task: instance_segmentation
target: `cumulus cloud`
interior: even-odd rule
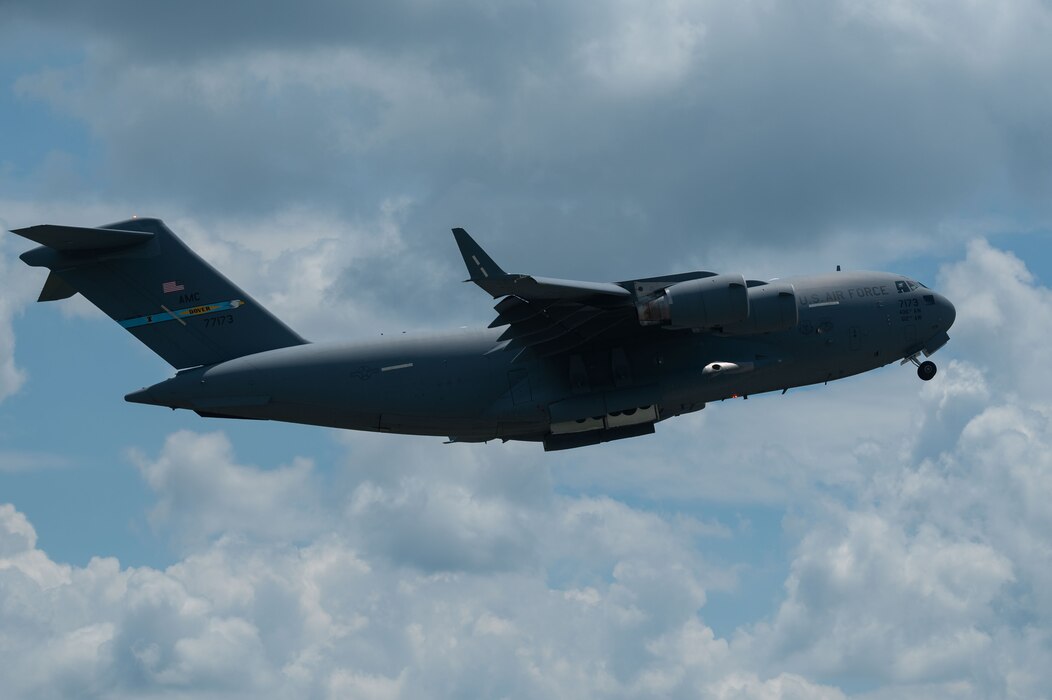
[[[22,263],[13,253],[16,249],[8,240],[9,236],[5,233],[0,240],[0,280],[4,280],[3,289],[0,293],[0,402],[17,392],[26,379],[25,371],[17,364],[15,355],[16,339],[13,323],[16,316],[21,313],[39,290],[34,288],[32,276]],[[0,218],[0,225],[5,221]]]
[[[404,331],[454,326],[472,320],[477,324],[491,311],[486,297],[460,283],[462,264],[450,232],[438,229],[433,236],[442,240],[442,256],[409,244],[404,223],[409,200],[383,201],[371,215],[342,220],[334,210],[310,210],[297,205],[266,216],[202,218],[191,214],[165,218],[170,227],[204,258],[259,299],[270,310],[311,340],[342,340],[370,338]],[[479,302],[469,306],[468,298]]]
[[[487,695],[535,697],[690,695],[726,676],[727,646],[695,617],[704,600],[705,565],[671,523],[606,500],[558,499],[523,523],[539,532],[526,565],[510,570],[476,572],[470,567],[430,573],[421,554],[416,568],[355,546],[352,533],[321,534],[309,544],[291,545],[226,536],[212,542],[165,570],[121,568],[115,559],[94,559],[84,568],[56,564],[36,547],[35,534],[24,517],[8,505],[0,510],[0,590],[8,602],[0,612],[4,675],[15,696],[47,696],[78,687],[83,694],[125,697],[170,693],[230,697],[338,697],[349,691],[366,697],[471,696]],[[752,670],[738,667],[729,688],[765,684]],[[582,567],[565,581],[549,580],[564,561]],[[472,513],[447,517],[472,520]]]
[[[294,541],[318,533],[320,501],[313,481],[313,465],[309,460],[297,459],[293,464],[265,471],[236,463],[230,441],[222,432],[202,435],[184,431],[169,436],[157,458],[153,459],[139,452],[133,452],[131,456],[146,483],[159,497],[150,517],[154,525],[174,528],[180,536],[196,542],[221,534],[236,533],[272,540]]]
[[[772,620],[756,625],[737,642],[767,656],[773,668],[788,668],[809,677],[866,679],[881,690],[876,696],[1028,697],[1041,695],[1048,682],[1046,636],[1036,631],[1048,626],[1052,564],[1043,534],[1050,526],[1043,504],[1052,496],[1052,408],[1043,391],[1033,391],[1029,363],[980,365],[954,359],[937,382],[925,386],[919,400],[923,408],[911,459],[888,463],[864,482],[852,504],[827,501],[796,547],[782,602]],[[1015,256],[976,241],[965,260],[944,267],[941,276],[959,312],[954,351],[982,363],[995,352],[1012,359],[1028,358],[1029,333],[991,332],[1002,320],[1030,312],[1040,317],[1052,310],[1052,299]]]
[[[982,408],[960,431],[957,444],[935,458],[893,468],[873,479],[860,495],[858,507],[831,506],[799,542],[785,586],[786,597],[771,622],[757,625],[741,643],[768,656],[774,668],[787,667],[812,678],[850,677],[881,687],[899,685],[908,696],[1021,697],[1040,695],[1048,680],[1042,670],[1049,663],[1043,637],[1032,632],[1047,625],[1049,604],[1046,592],[1052,567],[1041,533],[1048,529],[1047,517],[1036,504],[1049,499],[1049,406],[1027,408],[995,404]],[[1015,650],[1010,654],[998,653],[1007,646]]]
[[[1042,353],[1034,351],[1047,343],[1045,331],[1052,326],[1052,290],[1037,284],[1034,276],[1017,256],[997,249],[980,239],[970,243],[964,260],[945,267],[940,274],[939,285],[950,298],[963,300],[953,331],[954,337],[969,347],[969,356],[981,365],[995,393],[1018,392],[1029,399],[1047,396],[1052,388]]]
[[[122,567],[115,559],[94,559],[83,567],[55,562],[41,550],[29,521],[10,505],[0,509],[0,580],[4,676],[20,696],[58,694],[75,687],[114,697],[164,694],[393,697],[487,695],[531,697],[848,697],[1031,697],[1048,685],[1047,627],[1052,610],[1052,561],[1042,535],[1052,526],[1044,506],[1052,496],[1052,409],[1044,398],[1018,390],[999,396],[967,333],[985,315],[984,288],[974,285],[955,292],[963,338],[936,381],[918,388],[915,377],[863,386],[868,401],[850,424],[835,422],[850,403],[811,404],[806,392],[799,413],[770,415],[770,436],[743,448],[732,440],[707,442],[709,461],[740,466],[747,476],[710,470],[702,479],[731,504],[758,498],[794,514],[783,530],[793,542],[782,594],[774,609],[721,636],[705,623],[711,592],[734,590],[743,571],[714,564],[704,553],[713,537],[734,543],[736,528],[674,512],[654,513],[607,496],[566,493],[565,466],[523,446],[454,446],[436,453],[434,440],[345,434],[346,463],[323,473],[302,459],[283,466],[244,466],[223,434],[176,433],[155,454],[139,453],[134,460],[157,499],[153,520],[183,546],[184,554],[167,570]],[[1004,283],[1042,309],[1052,303],[1016,258],[978,243],[964,260],[945,267],[942,276],[970,278],[987,269],[1012,271]],[[641,465],[636,442],[604,456],[614,474]],[[814,435],[815,412],[830,434],[830,457],[825,463],[799,434]],[[648,481],[678,480],[701,461],[677,474],[651,459]],[[734,430],[736,408],[765,411],[763,401],[721,406],[730,416],[717,432]],[[710,424],[686,421],[681,439],[699,440]],[[706,497],[687,479],[679,503],[703,502]],[[1015,354],[1028,338],[1004,336],[1003,351]],[[1023,371],[1000,377],[1020,389],[1028,379]],[[762,489],[761,464],[775,473]],[[590,451],[577,463],[587,471]]]
[[[597,489],[627,497],[644,497],[662,501],[782,508],[809,508],[812,503],[829,498],[849,498],[889,465],[913,459],[920,441],[938,451],[953,442],[977,403],[987,399],[983,377],[952,361],[940,363],[940,384],[953,382],[955,394],[945,396],[937,406],[943,421],[925,433],[916,429],[932,406],[917,401],[918,393],[925,391],[913,370],[895,364],[827,385],[711,403],[699,412],[660,424],[655,436],[549,456],[561,482],[582,489]]]
[[[34,549],[36,545],[36,533],[23,514],[19,513],[9,503],[0,507],[0,518],[4,523],[3,538],[0,542],[0,551],[6,557]]]

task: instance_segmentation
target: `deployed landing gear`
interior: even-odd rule
[[[934,362],[930,361],[925,361],[918,366],[917,373],[920,379],[924,381],[929,381],[937,374],[937,368]]]
[[[902,360],[901,364],[905,364],[911,361],[917,368],[917,373],[919,378],[924,381],[929,381],[937,374],[937,368],[934,362],[930,361],[919,362],[918,357],[920,352],[910,356]]]

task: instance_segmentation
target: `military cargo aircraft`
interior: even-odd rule
[[[472,281],[496,299],[496,317],[487,329],[359,343],[309,343],[188,248],[160,219],[135,218],[97,228],[39,225],[12,231],[41,245],[20,256],[26,264],[51,270],[38,301],[60,300],[81,293],[177,370],[174,377],[126,395],[126,401],[192,410],[205,417],[273,420],[368,431],[443,436],[454,442],[482,442],[494,439],[540,441],[546,450],[560,450],[653,433],[660,421],[704,408],[710,402],[831,381],[897,362],[915,364],[921,380],[933,379],[937,367],[926,358],[945,344],[956,312],[949,300],[908,277],[882,272],[838,272],[766,281],[702,271],[610,283],[581,282],[505,272],[462,228],[452,229]]]

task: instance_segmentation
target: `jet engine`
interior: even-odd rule
[[[780,331],[794,327],[798,322],[798,308],[794,287],[788,283],[746,282],[741,275],[724,274],[672,284],[659,296],[636,307],[641,325],[662,325],[675,328],[688,328],[712,330],[727,335],[746,335]]]
[[[679,282],[665,289],[664,294],[636,307],[641,325],[664,325],[682,328],[695,328],[704,329],[744,323],[750,315],[748,290],[743,275],[723,274]]]
[[[765,333],[785,330],[795,327],[799,321],[797,300],[793,284],[775,282],[748,288],[749,315],[747,319],[737,323],[723,325],[720,331],[726,335],[743,335]]]

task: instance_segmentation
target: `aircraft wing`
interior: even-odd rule
[[[545,357],[569,351],[594,341],[648,332],[638,321],[633,283],[586,282],[507,273],[461,228],[454,228],[453,233],[470,275],[469,279],[499,301],[494,307],[498,314],[489,327],[508,326],[501,336],[499,349],[519,349],[518,360],[528,349],[534,356]],[[709,276],[715,273],[697,272],[665,278],[639,281],[648,284],[661,280]]]
[[[573,299],[586,300],[593,297],[607,297],[612,300],[632,298],[632,293],[620,285],[609,283],[586,282],[539,277],[521,274],[508,274],[496,264],[463,228],[453,228],[453,233],[470,274],[469,280],[475,283],[496,298],[513,295],[526,299]]]

